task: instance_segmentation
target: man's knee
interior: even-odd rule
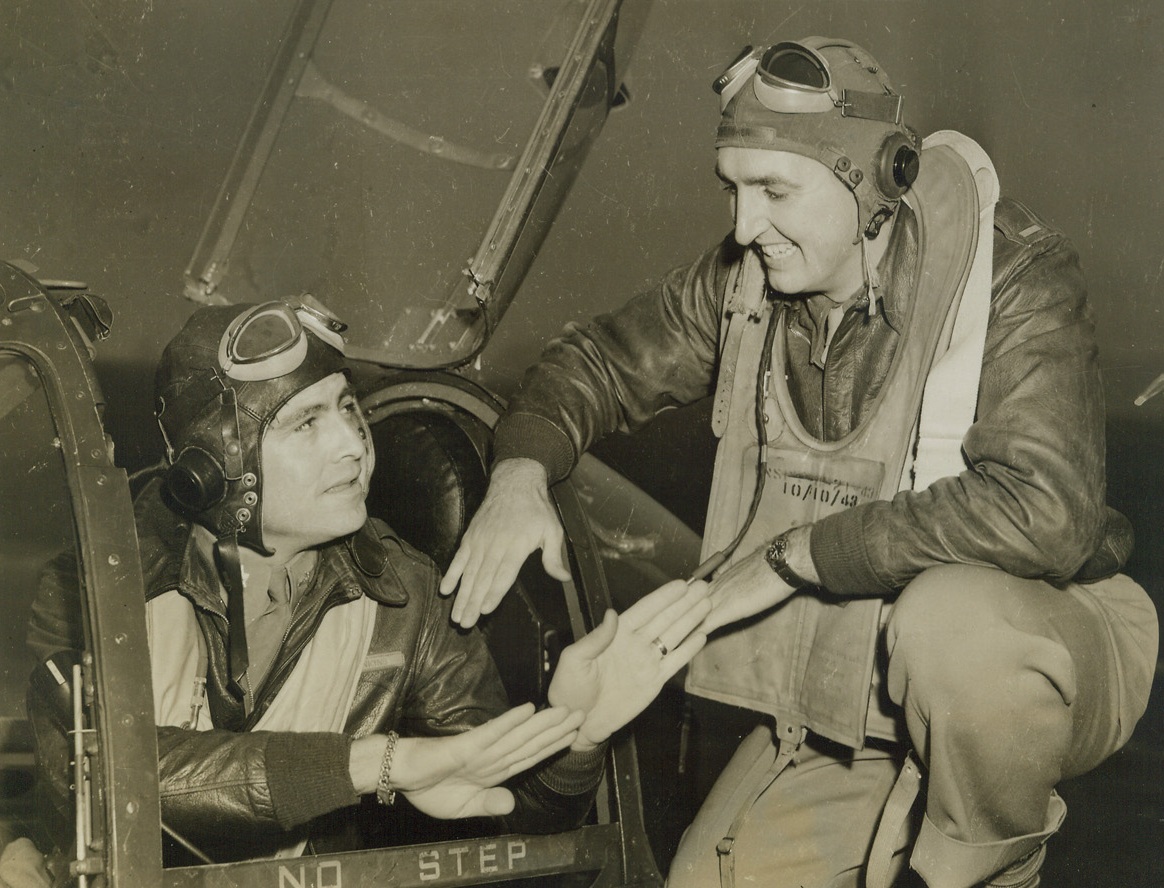
[[[926,659],[926,666],[939,669],[954,656],[975,656],[982,648],[991,626],[999,621],[1000,589],[1010,577],[997,570],[967,565],[943,565],[926,570],[907,585],[893,605],[887,628],[887,640],[891,658],[904,655],[911,660]]]
[[[1036,673],[1051,681],[1068,701],[1074,692],[1073,668],[1070,655],[1041,617],[1045,597],[1056,593],[1041,582],[1016,578],[996,569],[966,565],[943,565],[923,572],[905,588],[892,608],[886,635],[890,659],[890,693],[900,703],[906,684],[924,683],[929,690],[946,695],[956,694],[965,704],[982,695],[998,700],[999,690],[1020,691],[1013,681],[1019,672]]]

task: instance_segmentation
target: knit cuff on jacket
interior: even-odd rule
[[[538,779],[553,791],[562,795],[572,796],[591,792],[600,782],[603,771],[603,765],[608,744],[603,742],[593,750],[583,751],[569,751],[538,772]]]
[[[568,436],[550,421],[537,415],[517,413],[504,415],[496,427],[493,446],[494,464],[506,458],[532,458],[546,467],[549,484],[553,484],[569,475],[574,467],[576,460],[572,443]]]
[[[268,785],[275,817],[283,829],[290,829],[336,809],[357,804],[359,800],[351,781],[349,761],[352,739],[344,734],[332,733],[279,733],[272,734],[266,746],[265,762]]]
[[[810,553],[823,588],[836,595],[845,596],[873,596],[892,593],[894,589],[882,581],[869,558],[866,543],[863,519],[860,511],[851,509],[825,517],[812,525],[810,537]]]

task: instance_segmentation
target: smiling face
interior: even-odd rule
[[[280,408],[266,430],[262,440],[263,502],[263,541],[282,558],[290,558],[297,553],[355,532],[365,523],[367,515],[365,501],[374,464],[371,438],[346,375],[335,372],[299,392]]]
[[[854,243],[857,227],[857,205],[853,195],[824,164],[800,154],[752,148],[723,147],[717,150],[717,173],[730,194],[737,243],[755,249],[765,265],[769,286],[787,295],[822,293],[840,304],[848,300],[864,282],[860,244]]]

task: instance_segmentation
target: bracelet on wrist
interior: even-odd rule
[[[397,732],[393,730],[387,734],[387,742],[381,762],[377,783],[376,794],[378,801],[382,804],[388,806],[394,804],[396,792],[390,785],[390,775],[393,757],[399,736]]]

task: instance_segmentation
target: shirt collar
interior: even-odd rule
[[[308,585],[316,569],[319,558],[318,550],[309,550],[298,553],[283,565],[273,569],[269,559],[241,546],[240,555],[245,595],[249,601],[252,596],[262,599],[268,598],[271,577],[275,570],[286,573],[291,579],[291,601],[295,601]],[[225,592],[214,566],[214,546],[217,539],[208,529],[199,524],[193,524],[184,562],[183,579],[205,589],[216,589],[221,603],[225,606]]]

